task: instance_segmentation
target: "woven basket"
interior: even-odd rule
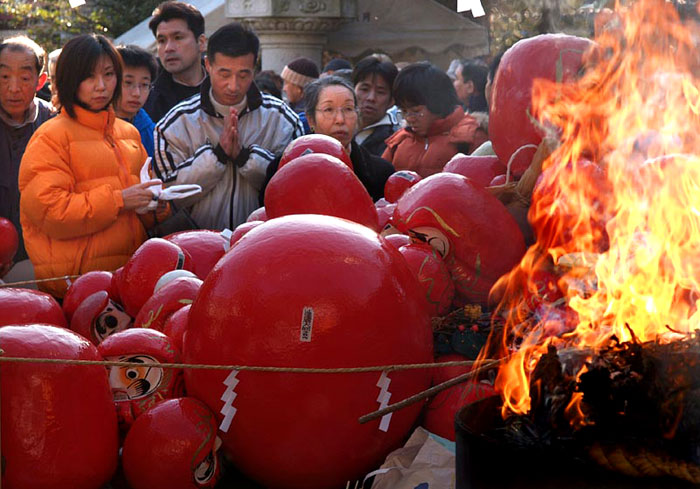
[[[669,476],[696,484],[700,484],[700,466],[683,460],[676,459],[664,453],[657,453],[647,449],[627,446],[596,443],[589,450],[590,457],[602,467],[633,477],[658,477]]]

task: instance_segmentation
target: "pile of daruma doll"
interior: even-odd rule
[[[4,357],[66,360],[62,363],[5,361],[0,364],[3,488],[43,488],[100,489],[120,473],[132,489],[168,489],[214,487],[227,463],[269,488],[341,488],[379,466],[390,451],[401,446],[420,419],[430,430],[454,439],[453,417],[458,405],[471,400],[459,395],[422,419],[425,403],[417,403],[362,425],[357,418],[417,393],[458,372],[439,369],[329,373],[284,372],[286,367],[346,368],[435,362],[431,318],[467,304],[487,304],[490,287],[519,261],[526,249],[521,229],[506,207],[485,187],[523,174],[533,154],[522,156],[543,138],[527,117],[533,77],[555,78],[561,71],[559,53],[589,42],[568,36],[545,35],[519,42],[504,56],[495,83],[491,127],[511,126],[491,135],[496,156],[456,156],[441,173],[422,179],[414,172],[398,171],[387,180],[384,198],[375,204],[352,170],[352,163],[335,139],[308,135],[291,143],[266,191],[265,205],[234,231],[193,230],[146,241],[118,271],[89,271],[72,282],[61,305],[46,293],[14,287],[0,288],[0,345]],[[17,240],[4,222],[0,261],[9,262]],[[564,59],[563,74],[571,79],[580,67],[581,58]],[[253,371],[242,368],[207,369],[206,365],[279,367],[281,371]],[[72,360],[128,361],[128,366],[79,365]]]

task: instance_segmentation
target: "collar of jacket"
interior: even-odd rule
[[[211,82],[208,76],[203,82],[200,89],[200,93],[202,108],[204,112],[213,117],[221,117],[217,113],[209,96],[209,92],[211,87]],[[256,109],[262,105],[262,95],[253,81],[247,93],[247,107],[239,117],[246,113]]]
[[[353,137],[351,143],[351,147],[350,158],[353,164],[353,169],[357,166],[365,166],[366,164],[361,150],[363,149],[361,147]]]
[[[23,122],[18,122],[14,121],[6,111],[0,105],[0,119],[6,124],[10,127],[15,128],[19,128],[31,123],[35,122],[39,114],[39,103],[36,96],[32,101],[30,105],[25,112]]]
[[[434,135],[449,133],[452,128],[461,122],[465,115],[465,111],[461,106],[457,106],[451,114],[441,119],[436,120],[431,126],[427,134],[427,137],[436,136]]]
[[[75,119],[81,124],[104,133],[108,133],[112,131],[115,119],[115,113],[111,105],[109,106],[107,110],[96,112],[91,111],[77,105],[74,106],[76,117]]]
[[[158,71],[155,79],[153,82],[153,87],[161,89],[167,89],[178,83],[173,78],[172,74],[165,69],[158,59]],[[203,58],[201,64],[204,75],[204,79],[208,78],[208,75]]]
[[[382,118],[378,121],[361,129],[360,132],[376,128],[382,126],[394,126],[398,125],[398,123],[390,112],[386,112]]]

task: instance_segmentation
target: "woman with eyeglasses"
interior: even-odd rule
[[[384,196],[384,186],[389,176],[395,171],[392,165],[384,159],[371,154],[354,140],[359,118],[355,93],[351,84],[343,78],[333,75],[314,80],[306,86],[304,92],[304,100],[307,118],[313,133],[326,135],[334,138],[341,143],[350,157],[355,174],[363,184],[375,202]],[[268,169],[268,181],[277,169],[278,161],[272,163]],[[264,188],[261,197],[261,203],[264,197]]]
[[[479,124],[475,118],[465,112],[461,106],[453,85],[447,74],[428,62],[418,62],[410,65],[400,71],[394,83],[393,91],[396,104],[401,110],[406,126],[386,139],[387,147],[381,156],[392,163],[397,170],[412,170],[424,177],[440,172],[445,164],[458,152],[468,154],[483,142],[476,133]]]
[[[61,110],[57,116],[43,124],[33,135],[22,158],[19,172],[20,216],[28,254],[34,266],[37,280],[85,273],[91,270],[114,270],[123,265],[146,238],[144,225],[135,210],[147,206],[153,196],[148,186],[159,182],[140,183],[139,172],[147,157],[136,127],[114,116],[113,101],[119,98],[122,79],[122,63],[119,55],[109,40],[101,35],[88,34],[76,37],[66,43],[57,62],[56,81]],[[62,298],[68,286],[66,279],[40,283],[40,288]]]

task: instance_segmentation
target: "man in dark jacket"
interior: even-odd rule
[[[394,64],[387,58],[383,58],[377,55],[370,55],[359,62],[353,71],[352,79],[360,113],[360,129],[355,139],[360,146],[371,154],[380,157],[386,148],[385,140],[401,127],[393,111],[388,110],[394,105],[392,89],[398,71]]]
[[[468,113],[479,112],[488,112],[488,108],[485,96],[485,88],[487,80],[488,68],[485,64],[477,60],[466,60],[458,66],[455,74],[456,78],[453,83],[456,92],[463,106]]]
[[[154,11],[149,26],[156,38],[158,58],[160,62],[161,68],[144,107],[151,119],[156,123],[173,107],[183,100],[198,94],[201,86],[207,74],[202,62],[202,56],[206,49],[205,25],[203,16],[196,8],[186,3],[177,1],[167,1],[160,4]]]
[[[28,37],[20,36],[5,40],[0,46],[0,216],[10,220],[16,227],[20,237],[19,249],[15,257],[15,263],[27,259],[20,222],[19,211],[20,194],[18,184],[18,175],[20,163],[26,147],[34,131],[51,116],[52,108],[50,104],[36,97],[36,92],[44,85],[47,76],[44,71],[45,51]],[[0,278],[4,273],[8,270],[0,270]]]

